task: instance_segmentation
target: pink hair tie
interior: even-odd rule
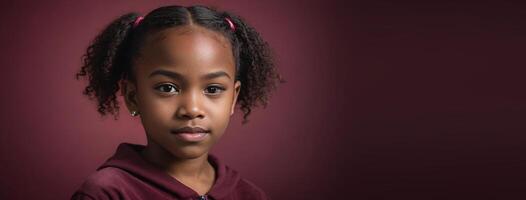
[[[225,19],[229,24],[232,31],[235,31],[235,27],[233,23],[229,18],[225,17]]]
[[[141,16],[137,18],[134,22],[133,27],[137,27],[138,25],[144,18],[145,17]]]

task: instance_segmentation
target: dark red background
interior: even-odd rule
[[[500,1],[471,3],[455,1],[416,3],[396,1],[273,1],[122,1],[109,3],[105,1],[68,1],[2,2],[0,9],[1,122],[0,137],[0,199],[67,199],[88,175],[110,156],[120,142],[144,143],[143,130],[139,121],[128,116],[125,109],[118,121],[99,118],[93,103],[80,94],[84,83],[73,80],[73,76],[80,66],[81,57],[90,40],[112,19],[128,11],[146,12],[161,5],[203,3],[232,11],[244,17],[261,32],[275,50],[280,70],[288,82],[280,87],[267,108],[254,111],[249,124],[241,126],[239,114],[232,122],[225,137],[213,150],[215,154],[265,190],[274,199],[522,199],[526,197],[526,135],[525,50],[526,42],[526,4]]]

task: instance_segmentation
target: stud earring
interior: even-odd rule
[[[139,114],[137,111],[131,111],[131,116],[135,117],[136,116]]]

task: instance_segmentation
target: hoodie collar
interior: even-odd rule
[[[114,167],[124,170],[146,182],[159,188],[180,198],[185,199],[199,196],[195,191],[180,182],[163,171],[142,158],[139,153],[145,146],[136,144],[126,143],[121,143],[118,147],[114,155],[107,160],[104,164],[97,169],[98,170],[108,167]],[[229,193],[233,191],[240,179],[239,175],[237,172],[225,165],[220,161],[214,155],[208,154],[208,160],[214,168],[216,172],[216,178],[214,184],[207,194],[210,197],[214,199],[220,199],[226,197]]]

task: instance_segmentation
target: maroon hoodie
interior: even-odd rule
[[[117,149],[116,153],[110,158],[91,175],[87,179],[77,191],[72,196],[71,200],[137,200],[141,199],[148,200],[212,200],[253,200],[268,199],[264,192],[252,183],[240,177],[238,173],[221,162],[214,156],[209,154],[208,160],[216,171],[216,179],[214,184],[210,190],[206,195],[200,196],[194,191],[166,173],[152,165],[141,157],[138,152],[145,146],[127,143],[121,143]]]

